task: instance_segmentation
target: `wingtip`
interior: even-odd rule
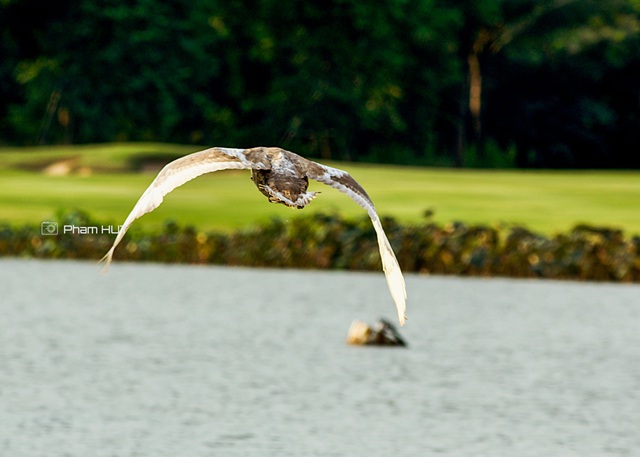
[[[396,306],[398,315],[399,325],[404,326],[406,322],[407,318],[406,313],[406,302],[403,300],[399,302],[396,302]]]
[[[105,274],[108,272],[110,263],[111,263],[113,256],[114,249],[112,248],[96,263],[99,265],[101,273]]]

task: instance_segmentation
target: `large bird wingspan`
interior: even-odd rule
[[[228,169],[271,169],[270,155],[266,148],[236,149],[218,147],[196,152],[176,160],[166,165],[142,195],[126,219],[109,251],[101,260],[106,271],[111,261],[115,249],[132,223],[141,216],[152,211],[161,204],[165,195],[185,183],[205,173]],[[304,158],[294,153],[277,148],[273,148],[286,155],[297,171],[305,173],[307,177],[336,188],[350,197],[367,212],[372,221],[377,237],[383,268],[391,294],[396,305],[400,324],[405,325],[406,291],[405,282],[397,260],[371,200],[364,189],[345,171],[322,165]]]
[[[370,198],[362,187],[345,171],[316,163],[292,153],[291,160],[300,163],[304,161],[304,168],[308,168],[307,177],[337,189],[349,196],[359,205],[366,210],[372,221],[377,237],[383,268],[392,297],[396,305],[400,324],[404,325],[406,318],[406,288],[404,278],[393,250],[384,231],[379,217]]]
[[[112,258],[115,249],[132,223],[141,216],[152,211],[160,205],[167,194],[176,188],[203,174],[228,169],[246,169],[268,167],[260,161],[261,157],[251,157],[251,161],[245,155],[251,151],[243,149],[217,148],[211,148],[202,151],[196,152],[175,160],[164,167],[145,191],[127,217],[112,246],[100,262],[104,264],[104,270],[107,270]]]

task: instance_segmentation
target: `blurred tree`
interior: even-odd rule
[[[226,56],[230,80],[237,82],[227,92],[235,102],[231,110],[238,119],[244,144],[278,144],[318,156],[355,160],[365,157],[375,160],[396,161],[412,161],[424,153],[425,145],[439,112],[437,94],[451,82],[454,36],[448,30],[455,27],[457,16],[450,10],[436,8],[434,0],[386,0],[370,5],[352,0],[310,1],[281,0],[259,2],[248,17],[244,2],[227,3],[216,20],[228,33]]]
[[[425,143],[432,135],[438,112],[438,92],[451,81],[454,35],[447,32],[457,21],[456,13],[435,6],[435,0],[387,0],[374,6],[348,0],[298,2],[294,0],[236,1],[183,0],[122,2],[114,0],[89,0],[63,5],[37,39],[38,54],[17,64],[17,81],[23,86],[25,102],[12,108],[12,121],[22,137],[53,141],[155,140],[253,144],[285,144],[326,157],[412,160],[424,153]],[[406,143],[404,159],[391,153]]]
[[[467,165],[473,152],[475,165],[509,164],[503,151],[516,149],[519,166],[640,166],[640,159],[630,151],[640,139],[640,2],[636,0],[476,0],[384,0],[371,4],[350,0],[163,0],[96,0],[45,2],[41,0],[0,0],[0,142],[41,143],[147,140],[235,145],[278,144],[303,153],[328,158],[448,165]],[[495,147],[484,155],[485,138]]]
[[[468,57],[468,98],[472,137],[478,152],[482,154],[484,142],[481,117],[486,112],[481,109],[483,75],[488,76],[489,88],[484,92],[490,101],[487,112],[490,136],[499,140],[505,150],[511,141],[517,145],[519,166],[608,166],[620,166],[621,162],[612,160],[607,135],[614,131],[615,108],[606,98],[606,88],[599,86],[598,81],[621,63],[619,51],[634,44],[640,30],[637,2],[620,0],[605,3],[594,1],[559,0],[536,1],[519,0],[504,3],[500,14],[487,15],[496,23],[473,24]],[[638,112],[638,104],[632,110]],[[461,127],[461,138],[465,130]]]
[[[619,0],[605,3],[585,1],[574,4],[562,18],[567,27],[558,27],[556,23],[548,21],[541,24],[536,34],[546,38],[544,46],[531,47],[533,33],[512,49],[511,59],[518,59],[527,73],[526,80],[535,79],[537,87],[533,94],[524,92],[516,112],[510,110],[509,117],[516,116],[526,120],[530,127],[528,132],[513,123],[502,140],[508,136],[518,145],[519,165],[542,167],[614,167],[637,166],[640,162],[635,155],[635,141],[623,143],[619,141],[622,128],[628,130],[630,120],[637,132],[640,107],[640,92],[637,84],[628,84],[632,79],[636,81],[640,78],[638,70],[638,41],[640,37],[640,11],[638,2]],[[547,99],[544,106],[539,102]],[[626,93],[621,98],[620,91]],[[530,48],[525,51],[522,45]],[[533,131],[538,133],[534,138]]]
[[[207,51],[219,40],[207,22],[208,16],[201,11],[198,5],[181,1],[157,2],[146,0],[127,2],[104,0],[90,0],[81,2],[56,3],[56,14],[49,17],[49,22],[33,37],[39,53],[32,58],[23,58],[16,67],[16,79],[24,89],[24,102],[12,108],[12,121],[23,137],[60,141],[61,137],[81,142],[129,139],[184,140],[198,133],[191,130],[194,124],[201,128],[212,111],[207,107],[212,102],[207,96],[218,69],[215,57]],[[44,117],[43,123],[32,121]],[[36,11],[40,5],[31,5]]]
[[[60,18],[60,11],[65,9],[70,3],[66,0],[53,3],[40,0],[0,0],[0,142],[19,141],[25,137],[25,130],[32,132],[28,127],[21,125],[25,122],[38,125],[42,122],[45,112],[46,105],[42,105],[35,116],[25,120],[12,118],[12,114],[17,107],[25,103],[25,95],[21,90],[25,83],[41,68],[47,65],[47,59],[42,58],[42,44],[50,21],[54,22]]]

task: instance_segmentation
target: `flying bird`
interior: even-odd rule
[[[251,169],[251,178],[258,189],[271,203],[278,203],[294,208],[302,209],[316,197],[319,192],[307,192],[309,178],[337,189],[350,197],[359,205],[366,210],[372,221],[377,237],[383,268],[391,295],[396,305],[399,321],[402,326],[405,322],[406,298],[405,282],[399,265],[370,198],[362,187],[345,171],[320,164],[283,149],[274,147],[260,147],[241,149],[216,147],[193,153],[175,160],[164,167],[143,194],[127,217],[112,246],[101,260],[106,270],[112,259],[115,249],[122,239],[128,229],[135,220],[158,207],[169,192],[189,181],[203,174],[228,169]]]

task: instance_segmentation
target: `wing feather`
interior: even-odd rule
[[[128,229],[135,220],[152,211],[160,205],[167,194],[176,188],[203,174],[228,169],[250,169],[256,167],[264,167],[263,163],[256,164],[245,156],[244,152],[249,150],[224,148],[210,148],[205,150],[193,153],[175,160],[164,167],[145,191],[127,217],[112,246],[99,263],[104,263],[104,270],[106,271],[112,259],[115,248],[120,242]]]
[[[379,217],[370,198],[365,191],[346,171],[330,167],[313,162],[298,156],[302,160],[308,162],[305,167],[309,170],[307,176],[310,178],[339,190],[349,196],[360,206],[366,210],[372,221],[377,237],[382,263],[389,289],[397,309],[400,325],[404,325],[406,318],[406,285],[397,259],[383,228]]]

